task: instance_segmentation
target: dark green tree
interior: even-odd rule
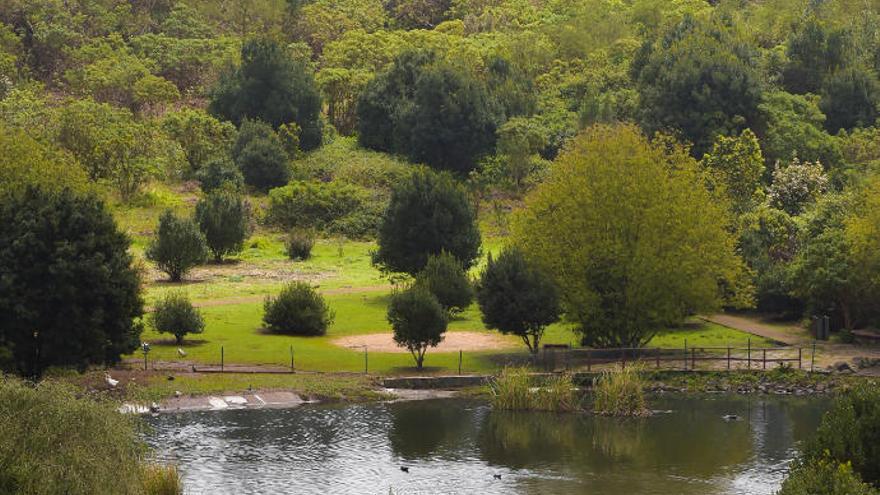
[[[244,182],[243,176],[239,168],[227,157],[222,157],[209,160],[206,165],[197,172],[197,177],[199,181],[202,191],[208,193],[226,184],[230,187],[237,189],[241,188]]]
[[[242,124],[232,151],[233,159],[243,175],[245,183],[258,189],[264,191],[287,184],[290,178],[289,158],[280,139],[268,124],[258,121],[245,120]]]
[[[545,327],[559,320],[561,312],[561,305],[557,289],[551,278],[537,267],[528,262],[522,252],[515,248],[504,250],[496,260],[489,256],[488,263],[481,275],[477,287],[477,298],[482,314],[483,323],[489,328],[498,330],[503,333],[519,336],[532,354],[537,354]]]
[[[189,334],[199,334],[204,331],[205,323],[202,315],[191,303],[186,293],[181,291],[174,291],[167,294],[156,303],[150,316],[151,323],[156,331],[160,333],[168,333],[174,335],[177,345],[182,344],[185,336]]]
[[[283,287],[277,297],[267,297],[264,306],[264,312],[263,321],[267,328],[274,333],[309,336],[324,335],[334,319],[334,314],[325,301],[321,294],[305,282],[293,282]]]
[[[161,214],[157,233],[145,252],[147,259],[155,262],[158,268],[167,274],[172,282],[179,282],[190,269],[206,260],[208,253],[205,237],[194,221],[177,217],[170,209]]]
[[[854,66],[838,71],[826,78],[822,88],[822,99],[820,103],[820,107],[827,117],[825,124],[830,133],[835,134],[842,129],[850,130],[855,127],[866,127],[874,124],[880,114],[877,109],[880,104],[880,83],[873,70]]]
[[[499,112],[484,83],[458,68],[435,61],[433,55],[421,53],[406,53],[400,57],[389,71],[376,77],[362,94],[358,106],[360,141],[363,146],[378,150],[404,154],[412,161],[458,172],[468,172],[474,168],[479,158],[493,152]]]
[[[793,31],[789,37],[786,48],[788,62],[783,70],[783,83],[786,89],[794,94],[818,93],[827,75],[850,64],[854,56],[851,34],[844,30],[828,30],[815,16],[811,15]]]
[[[426,288],[416,285],[403,291],[393,294],[388,310],[387,318],[393,329],[395,342],[410,351],[419,370],[423,368],[424,358],[428,347],[434,347],[440,343],[447,328],[447,315],[439,301]]]
[[[227,188],[216,190],[208,194],[196,204],[195,213],[195,219],[205,237],[208,248],[212,253],[216,262],[220,262],[224,256],[240,252],[249,233],[250,221],[250,215],[249,206],[240,193]]]
[[[464,188],[447,173],[438,173],[425,169],[419,169],[393,189],[391,199],[379,229],[378,242],[379,247],[373,256],[373,262],[389,272],[403,272],[415,275],[424,268],[430,255],[435,255],[445,251],[460,261],[465,268],[470,268],[480,253],[481,240],[474,210]]]
[[[460,312],[472,303],[474,294],[472,285],[467,273],[461,262],[449,253],[443,251],[439,254],[429,256],[425,266],[416,277],[416,283],[428,289],[446,310],[452,313]]]
[[[114,364],[137,347],[142,327],[137,320],[143,313],[139,277],[128,251],[130,240],[118,230],[112,217],[101,201],[92,196],[77,197],[68,191],[52,194],[35,188],[4,198],[0,205],[0,295],[0,347],[6,347],[16,372],[30,376],[39,376],[48,366],[75,366],[84,370],[89,364]]]
[[[233,122],[237,125],[247,118],[264,120],[275,128],[293,122],[300,127],[299,141],[301,150],[308,151],[320,146],[322,139],[322,126],[320,120],[321,98],[312,73],[304,61],[295,59],[278,41],[266,38],[258,38],[245,41],[241,49],[241,65],[223,73],[213,92],[209,109],[213,114]]]
[[[720,21],[701,23],[688,16],[679,24],[670,29],[660,40],[643,46],[632,66],[633,73],[641,98],[641,120],[645,129],[652,133],[659,130],[678,131],[694,145],[694,156],[700,156],[708,150],[717,135],[737,135],[744,129],[756,125],[759,114],[758,107],[764,89],[755,49],[737,33],[735,27]]]

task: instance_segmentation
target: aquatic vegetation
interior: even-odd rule
[[[524,410],[565,412],[579,409],[579,402],[571,374],[566,373],[549,377],[541,381],[540,386],[533,386],[533,378],[526,368],[514,368],[510,367],[504,369],[500,376],[496,378],[491,387],[491,402],[494,408],[505,410]]]
[[[183,484],[179,473],[176,466],[164,464],[147,464],[144,469],[144,490],[147,495],[181,495],[183,492]]]
[[[648,408],[645,393],[646,381],[642,374],[641,370],[636,367],[631,367],[618,371],[605,371],[593,381],[593,411],[598,414],[616,416],[646,416],[652,414]]]

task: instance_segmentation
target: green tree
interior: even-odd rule
[[[516,117],[509,120],[498,129],[497,152],[504,164],[503,175],[514,191],[520,192],[524,190],[527,180],[543,167],[542,161],[539,154],[548,144],[547,137],[538,120],[521,117]]]
[[[637,81],[642,105],[642,123],[650,133],[659,130],[680,131],[685,138],[694,144],[695,157],[708,150],[717,135],[735,135],[747,127],[754,127],[758,120],[763,85],[754,48],[737,33],[736,28],[717,21],[703,24],[689,17],[669,30],[659,41],[645,45],[633,65],[634,76]]]
[[[832,168],[838,165],[842,160],[840,147],[836,138],[830,135],[824,130],[825,116],[819,108],[819,97],[814,95],[796,95],[780,91],[765,92],[763,101],[759,106],[762,115],[760,128],[761,146],[766,163],[771,166],[778,161],[788,161],[794,156],[812,162],[818,161]]]
[[[747,128],[737,137],[718,136],[710,152],[703,156],[702,164],[710,173],[716,184],[720,186],[730,199],[736,213],[740,213],[749,210],[762,200],[763,193],[761,180],[764,173],[764,162],[758,140],[754,133]]]
[[[391,68],[371,81],[361,95],[358,103],[359,139],[362,146],[381,151],[390,151],[406,155],[411,161],[453,171],[468,172],[474,168],[479,158],[493,152],[497,122],[499,118],[497,106],[491,99],[485,84],[464,71],[436,60],[436,55],[429,52],[406,52],[399,57]]]
[[[197,173],[209,162],[228,155],[235,135],[235,128],[229,122],[221,122],[203,111],[194,109],[185,108],[178,111],[167,113],[162,120],[162,129],[181,146],[188,162],[190,173]]]
[[[872,488],[869,484],[862,482],[861,478],[854,472],[851,463],[847,462],[842,463],[827,459],[821,459],[813,462],[795,467],[783,483],[778,495],[810,495],[814,494],[831,495],[877,495],[877,491]]]
[[[852,48],[852,40],[848,32],[840,30],[833,31],[826,28],[815,15],[811,15],[792,32],[788,39],[786,49],[788,61],[783,71],[783,82],[786,89],[795,94],[818,93],[827,75],[850,64],[854,55]]]
[[[160,333],[168,333],[174,335],[177,344],[181,346],[187,334],[199,334],[203,332],[205,327],[204,319],[199,310],[193,306],[185,292],[181,291],[174,291],[168,293],[156,302],[150,316],[150,320],[155,330]]]
[[[480,253],[481,240],[475,214],[464,188],[448,174],[436,173],[426,169],[419,169],[393,189],[391,199],[379,229],[378,248],[373,257],[373,262],[389,272],[402,272],[414,275],[423,269],[430,255],[435,255],[445,251],[460,261],[465,268],[470,268]]]
[[[442,341],[447,327],[447,315],[440,303],[426,288],[417,285],[402,291],[393,294],[388,309],[387,318],[393,329],[395,342],[410,351],[416,363],[417,369],[422,369],[426,352],[429,347],[434,347]]]
[[[143,314],[139,275],[132,265],[128,238],[118,230],[112,217],[102,202],[92,196],[76,196],[68,190],[56,193],[30,188],[22,193],[3,200],[0,205],[0,283],[0,343],[11,351],[16,372],[37,377],[49,366],[74,366],[84,370],[89,364],[114,364],[137,347],[142,327],[136,320]]]
[[[796,255],[799,242],[799,229],[796,219],[784,211],[763,204],[739,217],[737,229],[739,236],[738,251],[753,274],[757,309],[770,313],[784,313],[796,318],[802,315],[803,305],[800,300],[792,296],[791,278],[789,274],[790,263]]]
[[[240,169],[227,157],[220,157],[208,161],[199,171],[197,175],[202,191],[207,193],[217,189],[222,186],[229,187],[236,190],[240,189],[244,183],[244,179]]]
[[[214,114],[238,124],[245,119],[257,119],[269,123],[274,128],[294,121],[300,128],[299,142],[302,150],[307,151],[320,147],[322,126],[320,122],[321,98],[312,74],[303,61],[297,60],[278,42],[270,39],[260,38],[245,41],[241,50],[241,65],[223,73],[213,92],[209,110]]]
[[[821,90],[822,97],[820,107],[827,117],[826,126],[829,132],[836,133],[842,129],[849,130],[855,127],[863,127],[873,125],[880,114],[880,82],[873,70],[856,67],[852,67],[835,72],[826,79]]]
[[[160,218],[156,235],[147,248],[145,254],[148,259],[156,263],[157,267],[168,275],[172,282],[179,282],[190,269],[205,261],[208,253],[205,237],[199,229],[198,225],[191,220],[177,217],[171,210],[166,210]]]
[[[877,484],[880,480],[880,403],[880,392],[870,383],[862,382],[836,399],[828,412],[824,415],[815,435],[804,446],[803,460],[807,462],[818,462],[827,459],[842,463],[851,463],[853,471],[869,484]]]
[[[752,301],[742,261],[734,254],[735,239],[728,228],[731,221],[724,198],[706,190],[698,165],[683,148],[666,141],[651,143],[633,126],[595,126],[578,137],[556,161],[547,180],[527,197],[526,206],[514,219],[513,238],[527,256],[550,274],[560,289],[567,318],[578,324],[585,344],[609,347],[642,346],[660,329],[679,322],[694,311],[710,310],[723,304],[746,305]]]
[[[208,194],[197,203],[195,209],[195,220],[204,235],[208,248],[214,256],[215,263],[222,261],[223,257],[241,252],[250,229],[250,213],[249,206],[242,196],[237,192],[228,188],[221,188]]]
[[[67,155],[31,137],[26,133],[0,125],[0,199],[9,194],[17,194],[24,191],[30,186],[35,186],[47,191],[59,192],[67,188],[79,193],[89,189],[88,178],[82,166]]]
[[[489,256],[487,265],[481,274],[477,287],[477,300],[481,309],[483,323],[489,328],[498,330],[504,334],[511,334],[520,337],[533,355],[537,354],[546,327],[559,320],[561,311],[558,290],[550,277],[533,264],[527,261],[522,252],[516,248],[507,248],[496,260]]]
[[[245,183],[258,189],[264,191],[287,184],[290,178],[289,158],[280,139],[270,126],[262,122],[245,120],[242,124],[232,150],[233,159],[241,171],[244,178]]]
[[[447,252],[443,251],[437,255],[432,255],[428,257],[425,267],[417,274],[415,283],[426,288],[433,294],[444,309],[451,313],[459,313],[472,303],[474,295],[472,285],[467,273],[460,261]]]
[[[267,297],[264,306],[263,322],[270,331],[282,334],[311,336],[324,335],[334,319],[334,315],[322,296],[313,288],[305,282],[294,282],[284,286],[277,297]]]

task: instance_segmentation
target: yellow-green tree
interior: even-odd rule
[[[731,220],[726,199],[707,190],[698,163],[689,156],[687,150],[668,141],[650,143],[634,125],[594,126],[577,137],[553,165],[546,181],[527,197],[526,206],[514,218],[514,240],[530,258],[544,267],[555,279],[560,288],[567,319],[578,324],[584,344],[599,346],[642,346],[661,328],[679,322],[692,312],[714,310],[723,304],[744,305],[751,303],[751,288],[746,281],[744,264],[734,253],[735,238],[727,227]]]

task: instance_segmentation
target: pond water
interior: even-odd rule
[[[800,442],[813,432],[829,402],[823,398],[699,396],[654,398],[652,407],[673,412],[639,420],[623,420],[580,414],[514,413],[492,411],[485,402],[462,400],[433,400],[379,404],[332,406],[319,405],[288,409],[238,410],[168,414],[147,418],[152,427],[146,438],[159,459],[179,464],[188,493],[193,494],[447,494],[619,494],[634,495],[663,494],[772,494],[777,490]],[[721,418],[726,414],[738,414],[742,420],[729,422]]]

